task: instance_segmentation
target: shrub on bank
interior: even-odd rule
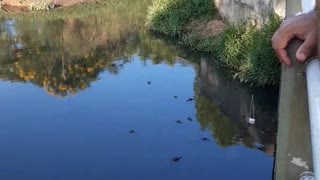
[[[271,39],[272,36],[281,23],[281,19],[275,15],[271,15],[268,22],[266,22],[260,29],[256,26],[245,23],[239,26],[230,25],[218,36],[212,39],[214,42],[211,50],[214,54],[217,60],[223,65],[227,67],[234,78],[247,83],[259,85],[274,85],[278,83],[280,79],[280,64],[272,48]]]
[[[225,66],[232,77],[243,82],[261,86],[278,84],[280,77],[280,64],[272,49],[271,42],[271,37],[281,23],[281,19],[277,16],[272,14],[267,22],[260,28],[248,23],[244,23],[240,25],[227,25],[223,31],[217,35],[205,36],[196,30],[192,31],[183,29],[192,21],[199,20],[206,22],[215,19],[220,19],[214,6],[213,1],[203,0],[155,0],[153,6],[149,7],[146,24],[148,29],[170,36],[179,36],[181,44],[190,46],[197,50],[202,51],[210,52],[221,65]]]

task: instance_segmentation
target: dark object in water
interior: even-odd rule
[[[205,137],[202,137],[201,140],[204,141],[209,141],[209,139]]]
[[[128,132],[132,134],[135,133],[137,133],[133,130],[129,130]]]
[[[187,120],[192,121],[192,118],[190,117],[188,117]]]
[[[151,83],[152,82],[148,81],[147,84],[150,85]]]
[[[188,98],[186,102],[190,102],[193,101],[193,98]]]
[[[173,97],[176,99],[179,97],[175,96]]]
[[[112,67],[116,67],[116,64],[112,63],[111,66]]]
[[[180,157],[176,157],[172,158],[172,161],[177,162],[181,159],[182,159],[182,156],[178,156]]]
[[[177,120],[176,123],[178,124],[182,124],[184,123],[180,120]]]

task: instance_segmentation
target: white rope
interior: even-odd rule
[[[249,117],[248,121],[250,124],[254,124],[255,123],[254,114],[254,97],[252,93],[251,100],[250,109],[249,113]]]
[[[254,119],[254,97],[252,93],[251,100],[250,110],[249,113],[250,113],[249,117]]]

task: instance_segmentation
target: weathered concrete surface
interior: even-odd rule
[[[284,0],[230,0],[214,0],[215,4],[218,9],[221,16],[229,21],[229,22],[236,23],[249,18],[253,18],[256,19],[258,24],[262,23],[267,19],[268,13],[269,12],[274,12],[282,17],[286,16],[285,15],[285,7],[286,1]]]
[[[312,171],[312,155],[310,131],[307,95],[305,73],[304,65],[296,61],[294,53],[300,44],[296,42],[289,47],[291,53],[290,58],[293,59],[293,67],[282,67],[281,86],[279,106],[279,121],[278,125],[277,148],[276,153],[275,174],[276,180],[289,179],[298,179],[299,175],[307,170]],[[303,163],[307,163],[304,166]]]

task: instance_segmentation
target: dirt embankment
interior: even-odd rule
[[[45,5],[50,6],[50,8],[54,8],[70,6],[79,3],[92,2],[97,0],[0,0],[0,7],[5,8],[13,9],[14,8],[21,8],[30,9],[30,7],[42,6]]]
[[[217,19],[218,20],[212,20],[208,22],[207,21],[195,20],[185,26],[184,27],[184,31],[187,33],[197,32],[197,33],[202,36],[200,37],[204,39],[211,36],[216,36],[223,31],[226,27],[225,23],[221,20]]]

